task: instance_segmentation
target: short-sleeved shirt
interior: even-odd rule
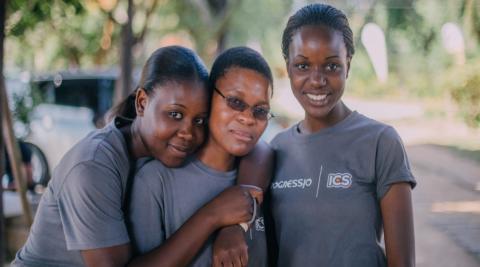
[[[312,134],[300,134],[296,125],[277,135],[272,142],[277,158],[275,174],[271,186],[271,202],[278,248],[278,266],[328,266],[345,267],[349,266],[366,267],[386,266],[385,253],[380,245],[382,236],[382,220],[379,203],[393,183],[406,182],[414,186],[415,182],[401,139],[392,127],[368,118],[356,112],[352,113],[336,125]]]
[[[136,174],[133,184],[129,210],[132,241],[137,252],[141,254],[148,252],[162,244],[171,236],[199,209],[227,188],[235,184],[236,171],[223,172],[215,170],[207,166],[195,157],[190,157],[181,168],[167,168],[159,161],[153,160],[143,165]],[[262,215],[258,213],[257,219],[246,234],[246,240],[249,247],[249,266],[266,266],[267,258],[265,232]],[[215,234],[208,239],[192,261],[189,266],[212,266],[212,250]]]
[[[123,199],[130,168],[130,164],[125,140],[118,127],[128,123],[118,118],[104,128],[93,132],[88,135],[67,152],[55,169],[51,180],[40,202],[27,242],[17,254],[12,266],[84,266],[80,251],[118,245],[128,243],[129,239],[122,209]]]

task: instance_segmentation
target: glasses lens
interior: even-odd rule
[[[235,97],[226,97],[227,105],[234,110],[242,112],[246,109],[247,105],[245,102]]]
[[[260,120],[268,120],[270,117],[269,109],[260,107],[254,107],[252,111],[253,116],[257,119]]]

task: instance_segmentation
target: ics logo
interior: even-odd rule
[[[332,173],[328,174],[327,188],[347,188],[351,187],[352,183],[352,175],[348,173]]]
[[[255,229],[256,231],[260,231],[264,232],[265,230],[264,222],[264,218],[262,217],[260,217],[255,220]]]

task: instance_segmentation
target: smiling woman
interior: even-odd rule
[[[414,266],[415,262],[412,209],[411,204],[411,189],[416,183],[411,171],[401,139],[393,128],[349,109],[342,100],[354,51],[352,32],[345,14],[332,6],[321,4],[312,4],[302,8],[289,18],[283,35],[282,48],[293,93],[305,112],[304,119],[289,129],[277,135],[271,142],[277,156],[276,168],[271,189],[271,209],[273,216],[279,252],[272,260],[278,262],[278,266],[363,266],[367,267],[404,266]],[[380,246],[383,230],[384,230],[386,254]]]
[[[331,125],[341,120],[349,112],[340,100],[343,94],[350,65],[351,55],[347,57],[347,50],[343,41],[343,35],[338,31],[321,25],[319,26],[304,26],[297,33],[292,36],[287,62],[287,70],[291,79],[292,90],[294,95],[305,110],[307,115],[305,119],[304,130],[310,132],[316,131],[326,125],[321,125],[322,122],[313,118],[316,117],[328,117],[328,124]],[[310,130],[308,125],[314,126]]]
[[[136,101],[138,109],[137,116],[142,118],[138,123],[138,127],[142,129],[137,133],[140,139],[144,149],[143,154],[148,154],[162,161],[165,165],[173,167],[181,164],[187,155],[191,154],[204,140],[206,122],[208,115],[208,102],[196,101],[199,99],[208,99],[209,93],[205,91],[201,84],[191,81],[174,81],[167,82],[162,86],[162,90],[156,90],[148,96],[146,92],[142,89],[139,90]],[[183,124],[184,121],[190,122],[187,124]]]

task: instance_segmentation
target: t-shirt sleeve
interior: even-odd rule
[[[135,251],[140,254],[146,253],[162,244],[165,240],[165,234],[163,218],[163,201],[161,201],[163,192],[161,178],[156,170],[154,166],[154,161],[143,166],[137,173],[134,178],[130,203],[129,209],[130,227],[130,232]]]
[[[283,132],[279,133],[269,142],[269,143],[272,149],[277,150],[279,145],[280,136],[282,133]]]
[[[57,198],[60,217],[62,224],[68,250],[82,250],[109,247],[124,244],[129,242],[129,238],[124,219],[124,215],[122,210],[123,194],[123,188],[121,178],[118,173],[113,169],[93,161],[89,161],[77,165],[71,170],[63,184]]]
[[[375,163],[376,179],[377,184],[376,188],[377,198],[380,200],[387,192],[392,184],[403,182],[411,183],[412,189],[416,184],[415,178],[411,172],[410,166],[404,146],[400,137],[393,127],[389,126],[380,134],[377,147],[376,159]]]

